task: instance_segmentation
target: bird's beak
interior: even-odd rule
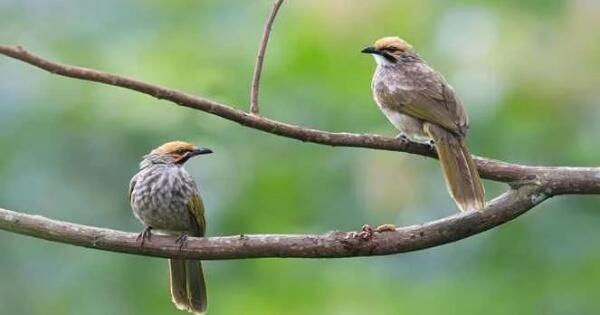
[[[361,53],[370,54],[376,54],[381,55],[381,51],[374,47],[372,46],[371,46],[364,48],[361,52]]]
[[[191,152],[190,157],[196,156],[198,155],[209,154],[213,153],[213,151],[207,148],[199,148]]]
[[[396,63],[398,60],[393,56],[387,52],[376,48],[377,47],[370,46],[365,48],[360,52],[367,54],[369,54],[377,56],[381,56],[391,63]],[[374,58],[377,60],[378,58],[379,57]]]

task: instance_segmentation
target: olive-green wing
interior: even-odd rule
[[[195,220],[197,227],[196,236],[204,236],[205,234],[206,225],[204,213],[204,206],[202,200],[196,191],[192,196],[190,201],[188,204],[188,209],[190,213]]]

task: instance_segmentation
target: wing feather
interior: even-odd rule
[[[196,236],[204,236],[205,234],[206,225],[204,213],[205,212],[204,207],[202,200],[196,191],[192,196],[190,201],[188,204],[188,209],[191,215],[194,219],[197,225]]]
[[[131,199],[132,197],[133,191],[137,182],[137,175],[135,176],[133,176],[129,184],[128,197],[130,203],[131,203]]]
[[[399,112],[440,126],[456,134],[464,135],[468,127],[467,116],[461,103],[455,94],[453,89],[440,74],[425,64],[419,64],[411,75],[413,79],[402,78],[396,78],[401,82],[392,88],[385,88],[381,89],[382,93],[376,98],[381,100],[383,105]]]
[[[428,86],[422,89],[403,91],[405,93],[413,94],[409,101],[401,105],[399,110],[406,114],[443,127],[446,129],[455,133],[461,134],[465,132],[468,124],[466,115],[462,105],[454,93],[452,88],[445,83],[438,86]]]

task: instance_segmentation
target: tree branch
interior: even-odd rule
[[[356,232],[332,232],[321,235],[247,235],[201,238],[190,237],[181,250],[173,237],[155,235],[142,248],[136,240],[137,234],[93,227],[48,219],[40,216],[18,213],[0,208],[0,229],[47,240],[102,250],[149,256],[212,260],[271,257],[328,258],[387,255],[414,251],[450,243],[490,229],[516,218],[551,196],[545,193],[545,187],[536,185],[527,185],[510,191],[491,201],[484,210],[460,213],[435,221],[420,225],[405,226],[390,232],[375,233],[369,240],[358,237]]]
[[[258,105],[259,90],[261,75],[267,46],[274,21],[284,0],[275,0],[271,13],[268,18],[265,26],[262,38],[260,44],[253,76],[252,84],[251,86],[250,113],[255,114],[259,114],[259,103]]]
[[[58,75],[120,87],[136,91],[186,107],[203,111],[257,130],[301,141],[333,146],[356,147],[404,152],[429,157],[436,158],[436,153],[430,146],[401,139],[390,138],[371,134],[362,134],[329,132],[297,126],[250,114],[226,105],[210,100],[194,96],[187,93],[116,75],[91,69],[61,64],[47,60],[30,52],[19,46],[6,46],[0,45],[0,54],[11,57]],[[514,164],[481,157],[475,157],[479,172],[483,178],[518,185],[529,182],[544,181],[552,181],[552,193],[557,194],[575,193],[582,194],[600,194],[600,168],[570,167],[543,167]]]
[[[385,255],[417,250],[449,243],[487,230],[509,221],[526,212],[547,198],[562,194],[600,194],[600,168],[526,166],[478,157],[476,161],[480,173],[484,178],[507,183],[512,187],[510,191],[495,199],[482,211],[462,213],[424,224],[399,228],[392,232],[376,233],[368,240],[356,237],[356,233],[334,232],[323,235],[263,235],[192,238],[181,251],[172,238],[158,236],[141,248],[135,240],[135,234],[73,224],[0,209],[0,229],[54,241],[104,250],[151,256],[202,259],[227,259],[269,257],[301,257],[305,258]],[[367,134],[335,133],[300,127],[243,112],[232,107],[175,90],[95,70],[56,63],[35,55],[18,46],[0,46],[0,53],[59,75],[116,86],[140,92],[187,107],[196,109],[269,133],[298,140],[333,146],[360,147],[404,152],[435,158],[435,152],[429,146],[404,140]]]

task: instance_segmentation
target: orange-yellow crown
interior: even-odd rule
[[[411,45],[404,40],[398,37],[384,37],[379,39],[374,43],[374,47],[379,50],[388,50],[391,48],[395,48],[395,50],[403,51],[412,50],[413,48]]]
[[[185,142],[181,141],[172,141],[164,144],[152,150],[153,154],[165,155],[174,154],[180,154],[189,151],[193,151],[198,149],[198,147],[190,143]]]

